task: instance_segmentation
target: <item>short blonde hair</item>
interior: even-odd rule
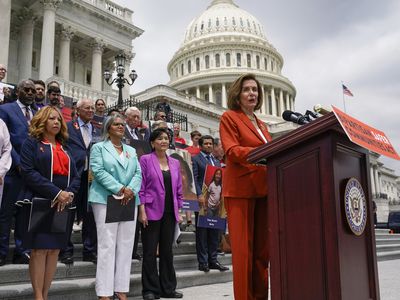
[[[29,132],[32,137],[38,139],[36,140],[43,141],[44,135],[46,128],[46,123],[49,118],[51,113],[54,111],[58,113],[60,117],[60,121],[61,127],[60,131],[55,137],[57,141],[64,145],[68,139],[68,131],[67,126],[62,114],[56,107],[50,106],[46,106],[39,110],[34,116],[31,121],[30,126]]]

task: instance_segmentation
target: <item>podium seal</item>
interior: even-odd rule
[[[358,180],[354,178],[350,178],[347,182],[345,189],[344,197],[345,211],[346,219],[350,229],[355,235],[360,236],[364,232],[366,224],[367,218],[366,198],[362,187]]]

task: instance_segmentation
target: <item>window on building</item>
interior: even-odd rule
[[[220,54],[216,54],[215,57],[215,63],[216,67],[220,67]]]
[[[32,52],[32,68],[36,69],[37,67],[37,52],[38,51],[34,50]]]
[[[184,64],[181,64],[181,76],[185,75],[184,74]]]
[[[191,61],[188,61],[187,66],[188,73],[191,73]]]
[[[257,54],[256,59],[256,65],[257,69],[260,69],[260,58]]]
[[[92,71],[90,69],[86,69],[86,83],[87,85],[91,85]]]
[[[234,17],[232,17],[232,25],[235,26],[236,26],[236,22]]]
[[[202,21],[201,26],[201,31],[203,31],[204,27],[204,21]]]
[[[251,68],[251,55],[249,54],[247,54],[246,58],[247,56],[247,67],[250,68]]]
[[[226,66],[229,67],[231,66],[231,57],[230,53],[226,53]]]
[[[196,58],[196,71],[200,71],[200,58]]]
[[[209,69],[210,67],[210,59],[209,55],[206,55],[205,58],[205,65],[206,69]]]
[[[219,18],[217,18],[216,21],[216,26],[219,27],[220,23]]]
[[[237,65],[239,67],[241,67],[241,53],[237,53],[236,55]]]
[[[205,101],[209,102],[209,94],[207,93],[206,92],[204,96],[205,100]]]
[[[264,58],[264,67],[266,71],[268,68],[268,63],[267,58]]]

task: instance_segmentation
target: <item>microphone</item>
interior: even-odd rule
[[[291,110],[287,110],[282,113],[282,117],[284,120],[292,122],[297,124],[302,125],[309,123],[309,122],[306,117],[299,113],[290,111]]]
[[[324,107],[320,104],[315,104],[313,108],[314,112],[315,112],[321,115],[325,115],[330,113],[332,109]]]

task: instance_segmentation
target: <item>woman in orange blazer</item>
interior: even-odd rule
[[[226,167],[223,179],[223,194],[228,216],[228,222],[232,251],[234,294],[236,300],[268,299],[268,265],[269,257],[268,253],[267,208],[267,187],[266,182],[267,170],[265,166],[254,165],[247,162],[247,157],[250,151],[270,141],[271,137],[265,125],[255,116],[254,111],[260,109],[263,97],[260,84],[252,74],[246,74],[239,77],[233,84],[228,93],[228,110],[222,115],[220,125],[220,136],[226,155]]]

